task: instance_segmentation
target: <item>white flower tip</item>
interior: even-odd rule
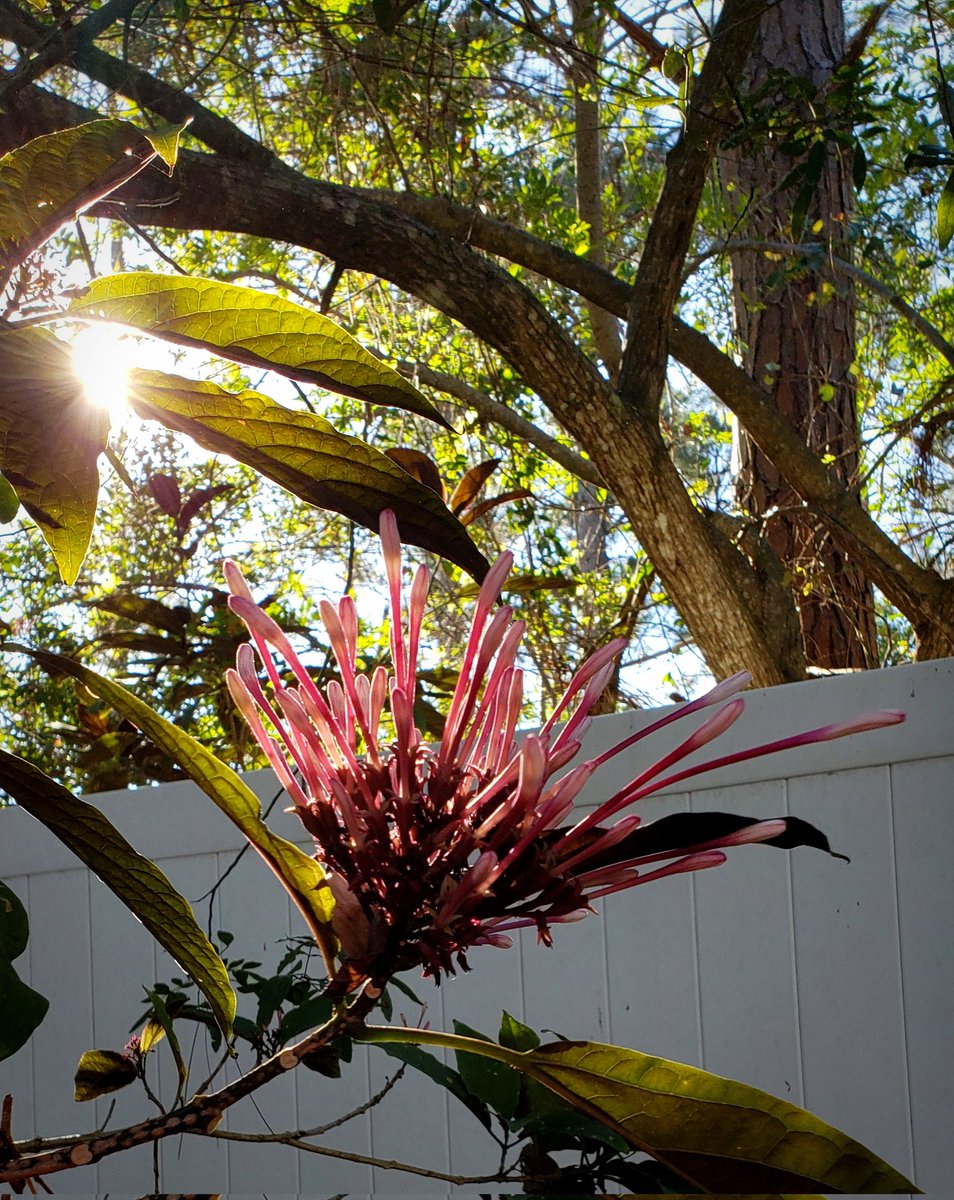
[[[487,605],[493,604],[499,597],[504,582],[509,574],[513,564],[513,554],[509,551],[504,551],[492,565],[481,587],[478,599],[478,605],[482,602]]]
[[[826,731],[828,740],[863,732],[874,730],[902,723],[906,720],[906,714],[899,710],[873,710],[828,726]]]
[[[728,702],[715,713],[711,715],[687,741],[687,752],[702,747],[717,738],[736,722],[744,710],[745,702],[740,696],[728,701]]]
[[[702,697],[708,705],[719,703],[735,695],[746,688],[751,683],[752,677],[751,673],[747,670],[738,672],[719,683]]]
[[[233,595],[243,597],[252,603],[252,595],[239,565],[234,560],[228,559],[223,562],[223,572],[228,588]]]

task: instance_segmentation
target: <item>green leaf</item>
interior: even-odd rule
[[[458,1072],[447,1066],[434,1056],[416,1045],[392,1045],[381,1046],[385,1053],[417,1069],[450,1092],[467,1107],[488,1131],[492,1126],[491,1118],[486,1106],[473,1095]]]
[[[945,250],[949,245],[954,234],[954,172],[951,173],[946,182],[938,203],[937,216],[937,229],[939,246],[941,250]]]
[[[13,966],[8,962],[0,960],[0,1061],[12,1056],[26,1043],[45,1017],[49,1007],[49,1001],[20,980]]]
[[[534,1030],[520,1022],[504,1009],[502,1016],[500,1031],[498,1037],[501,1045],[521,1052],[536,1049],[540,1044],[540,1038]]]
[[[144,1054],[161,1039],[155,1027],[159,1027],[166,1038],[176,1066],[178,1081],[176,1105],[181,1103],[183,1090],[188,1078],[188,1071],[182,1053],[180,1044],[174,1028],[173,1019],[161,994],[156,990],[145,990],[151,1003],[153,1017],[147,1021],[140,1042],[140,1050]],[[227,1035],[232,1031],[227,1027],[224,1031]],[[233,1007],[232,1020],[235,1015]],[[146,1044],[143,1049],[144,1040]]]
[[[0,960],[11,962],[22,954],[27,946],[29,934],[29,922],[25,908],[13,891],[4,883],[0,881]]]
[[[605,1122],[630,1142],[710,1192],[796,1191],[810,1189],[870,1194],[915,1193],[914,1185],[858,1142],[804,1110],[753,1087],[682,1064],[617,1047],[587,1042],[556,1042],[524,1055],[529,1073],[583,1111]]]
[[[49,545],[64,583],[73,583],[78,576],[94,526],[99,487],[97,460],[106,445],[109,428],[108,414],[88,403],[73,368],[70,347],[45,329],[33,328],[0,332],[0,469]]]
[[[529,1080],[528,1092],[530,1112],[512,1121],[510,1127],[512,1132],[518,1132],[545,1139],[547,1151],[552,1153],[555,1149],[571,1148],[581,1140],[593,1141],[609,1146],[619,1153],[630,1153],[630,1147],[626,1139],[600,1121],[586,1115],[565,1102],[559,1101],[555,1094],[533,1080]],[[546,1099],[558,1101],[559,1107],[546,1104]]]
[[[283,1015],[279,1028],[280,1044],[284,1045],[293,1038],[325,1023],[331,1016],[334,1004],[330,998],[323,996],[309,998]]]
[[[7,478],[0,473],[0,524],[7,524],[14,520],[20,508],[20,502],[15,490]]]
[[[48,828],[113,891],[199,987],[207,999],[224,1031],[228,1034],[235,1011],[235,999],[224,964],[197,923],[190,906],[153,862],[140,855],[98,809],[78,798],[33,765],[0,748],[0,785],[28,812]]]
[[[179,152],[181,135],[192,121],[191,117],[185,121],[177,123],[163,123],[154,129],[140,130],[141,134],[150,144],[158,156],[168,166],[170,176],[175,166]]]
[[[258,851],[285,887],[317,938],[328,939],[327,928],[335,904],[323,869],[317,861],[293,844],[273,833],[264,823],[258,798],[237,774],[194,738],[179,729],[120,685],[68,658],[47,652],[34,650],[12,643],[0,644],[1,651],[27,654],[53,674],[63,673],[78,680],[97,696],[108,703],[140,729],[165,753],[170,756],[234,823]]]
[[[509,1066],[501,1062],[458,1050],[456,1058],[459,1073],[470,1093],[506,1120],[512,1118],[516,1112],[520,1096],[520,1075]],[[454,1021],[455,1034],[490,1042],[489,1038],[459,1021]]]
[[[43,1019],[49,1007],[48,1000],[21,981],[11,962],[26,950],[29,934],[29,923],[26,911],[18,898],[8,886],[0,881],[0,1060],[10,1057],[25,1044]]]
[[[258,392],[229,393],[214,383],[194,381],[162,372],[135,370],[129,374],[129,401],[139,415],[186,434],[208,450],[229,455],[259,472],[312,505],[342,513],[367,528],[377,531],[381,511],[389,507],[395,512],[402,539],[450,559],[481,580],[489,567],[459,522],[432,490],[411,477],[390,458],[356,438],[341,434],[319,416],[287,409]]]
[[[71,313],[125,324],[178,345],[207,349],[235,362],[276,371],[282,375],[364,401],[409,410],[449,428],[437,409],[407,380],[368,351],[330,318],[286,299],[251,288],[202,278],[134,272],[97,278],[71,306]]]
[[[158,151],[136,127],[121,120],[100,120],[38,137],[0,158],[0,255],[7,273],[89,206],[104,197],[139,172]]]
[[[624,1138],[634,1149],[647,1153],[698,1189],[715,1194],[796,1191],[819,1188],[831,1192],[870,1194],[917,1193],[916,1186],[861,1144],[799,1107],[755,1088],[685,1065],[623,1048],[596,1043],[560,1041],[521,1053],[492,1042],[433,1030],[365,1026],[359,1040],[391,1048],[393,1043],[440,1046],[481,1056],[521,1071]]]
[[[74,1100],[78,1102],[88,1101],[121,1089],[135,1081],[138,1076],[137,1069],[132,1059],[118,1052],[107,1050],[89,1050],[82,1055],[74,1076]]]

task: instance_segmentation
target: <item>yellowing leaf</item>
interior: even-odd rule
[[[300,382],[310,383],[357,399],[417,413],[447,427],[437,409],[407,380],[365,348],[331,319],[293,302],[259,290],[201,278],[133,272],[94,279],[85,295],[72,303],[70,312],[128,325],[178,345],[204,348],[235,362],[272,370]]]
[[[74,1101],[85,1102],[124,1088],[137,1079],[137,1069],[132,1059],[115,1051],[107,1050],[89,1050],[82,1055],[74,1076]]]
[[[616,1132],[634,1148],[648,1154],[683,1177],[698,1192],[723,1196],[803,1193],[817,1189],[839,1193],[889,1194],[918,1192],[914,1185],[863,1145],[803,1109],[753,1087],[682,1064],[624,1048],[590,1042],[560,1041],[521,1052],[493,1042],[440,1031],[377,1026],[363,1028],[358,1040],[375,1044],[407,1043],[443,1047],[496,1060],[544,1085],[582,1112]]]
[[[212,382],[199,382],[160,372],[136,370],[129,374],[129,401],[139,415],[186,434],[209,450],[236,458],[314,506],[340,512],[368,528],[377,530],[381,511],[390,507],[395,513],[403,540],[449,558],[480,580],[489,567],[461,525],[431,488],[419,482],[384,454],[353,437],[338,433],[328,422],[312,414],[287,409],[258,392],[229,393]]]
[[[177,892],[157,866],[136,851],[99,810],[79,798],[31,764],[8,752],[0,749],[0,784],[18,804],[48,828],[114,892],[203,992],[227,1037],[235,1014],[235,999],[224,964],[199,926],[187,901]]]
[[[619,1047],[587,1042],[556,1042],[525,1054],[528,1073],[575,1105],[620,1132],[636,1148],[643,1149],[707,1191],[716,1193],[821,1190],[868,1194],[912,1193],[917,1188],[863,1145],[803,1109],[753,1087],[688,1066]]]
[[[131,124],[118,120],[100,120],[41,136],[0,157],[0,255],[7,273],[80,213],[136,174],[160,149],[151,147],[146,137]],[[163,151],[170,149],[163,141]]]
[[[259,800],[241,778],[209,750],[120,685],[66,657],[6,642],[0,649],[27,654],[52,674],[64,673],[84,684],[92,693],[109,704],[145,733],[156,745],[173,759],[233,822],[258,851],[285,887],[317,938],[323,938],[334,907],[334,901],[323,869],[317,861],[293,844],[273,833],[263,822]]]
[[[73,369],[70,348],[46,329],[32,328],[0,332],[0,469],[49,545],[63,580],[69,584],[76,580],[93,531],[99,487],[97,459],[106,446],[109,424],[107,413],[87,403]]]
[[[191,117],[184,122],[174,123],[164,123],[154,129],[147,129],[141,130],[141,134],[150,144],[166,165],[171,176],[177,160],[181,135],[191,122]]]

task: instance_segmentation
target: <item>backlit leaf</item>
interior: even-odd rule
[[[99,120],[38,137],[0,158],[0,256],[8,270],[24,259],[80,213],[136,174],[159,151],[135,126],[120,120]]]
[[[95,695],[109,704],[146,734],[157,746],[174,760],[233,822],[259,852],[286,888],[312,930],[320,937],[331,918],[334,902],[323,869],[317,861],[293,844],[273,833],[263,822],[258,798],[237,774],[194,738],[178,728],[122,686],[66,657],[9,643],[0,644],[0,650],[28,655],[53,674],[65,674],[81,682]]]
[[[688,1066],[619,1047],[587,1042],[556,1042],[525,1054],[528,1072],[586,1113],[607,1123],[635,1147],[651,1154],[706,1190],[715,1193],[823,1190],[867,1194],[911,1193],[917,1190],[908,1180],[858,1142],[804,1110],[753,1087]]]
[[[393,1043],[443,1047],[483,1057],[522,1073],[553,1091],[576,1109],[607,1126],[632,1146],[681,1176],[695,1190],[707,1193],[761,1195],[814,1191],[868,1194],[917,1193],[915,1186],[866,1147],[805,1110],[751,1086],[689,1066],[620,1047],[580,1041],[560,1041],[521,1053],[495,1042],[434,1030],[365,1026],[359,1040],[392,1048]]]
[[[20,508],[20,502],[15,490],[5,476],[0,475],[0,524],[7,524],[15,518]]]
[[[191,908],[156,865],[137,852],[98,809],[73,795],[70,791],[21,758],[0,749],[0,784],[23,808],[55,834],[117,896],[193,980],[206,997],[224,1031],[228,1034],[235,1011],[235,999],[224,964],[196,921]]]
[[[429,487],[433,491],[443,500],[444,496],[444,486],[437,466],[426,454],[411,448],[396,447],[387,449],[384,453],[415,479]]]
[[[45,329],[33,328],[0,332],[0,469],[49,545],[64,582],[75,582],[93,532],[99,487],[97,460],[106,445],[109,428],[108,414],[88,403],[73,368],[70,347]]]
[[[310,504],[341,513],[376,532],[382,510],[389,508],[395,512],[402,540],[445,556],[481,580],[488,566],[458,521],[433,491],[415,479],[384,454],[356,438],[341,434],[318,415],[287,409],[258,392],[231,393],[210,382],[195,381],[157,371],[134,370],[129,375],[129,401],[139,415],[186,434],[208,450],[229,455],[259,472]]]
[[[331,319],[291,301],[251,288],[201,278],[133,272],[93,279],[84,295],[73,302],[70,312],[124,324],[179,345],[204,348],[238,363],[272,370],[293,379],[376,404],[401,408],[424,416],[447,427],[438,410],[410,382],[372,354]]]
[[[463,475],[449,500],[448,505],[454,513],[459,515],[461,511],[474,501],[487,480],[500,464],[501,460],[497,458],[485,461],[470,469]]]
[[[124,1088],[137,1079],[137,1069],[131,1058],[112,1050],[89,1050],[82,1055],[74,1076],[74,1101],[85,1102]]]

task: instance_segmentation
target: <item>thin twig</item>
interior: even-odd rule
[[[280,1139],[280,1143],[310,1153],[371,1166],[381,1170],[393,1170],[450,1183],[459,1186],[482,1183],[503,1182],[523,1183],[527,1177],[517,1174],[495,1174],[476,1176],[457,1175],[423,1168],[396,1160],[383,1159],[351,1152],[320,1146],[290,1136]],[[260,1135],[218,1130],[203,1135],[219,1140],[247,1142],[275,1141],[270,1135]]]

